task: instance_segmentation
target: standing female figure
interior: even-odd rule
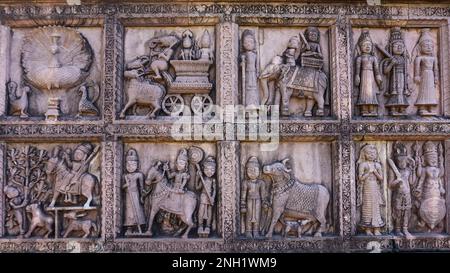
[[[260,97],[258,88],[257,77],[257,61],[256,44],[256,40],[253,31],[247,29],[243,31],[242,38],[242,45],[241,64],[243,76],[243,103],[246,107],[251,106],[260,106]]]

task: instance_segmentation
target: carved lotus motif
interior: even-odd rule
[[[33,86],[42,90],[48,90],[61,89],[66,90],[74,87],[81,83],[88,76],[88,72],[92,62],[92,52],[88,43],[82,35],[74,29],[58,26],[50,26],[48,27],[43,27],[32,30],[25,38],[22,48],[21,63],[23,68],[25,79]]]

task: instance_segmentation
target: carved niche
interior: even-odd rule
[[[308,236],[320,237],[334,232],[333,225],[334,217],[332,212],[331,197],[332,182],[331,145],[323,142],[311,143],[288,143],[280,143],[277,154],[260,151],[260,145],[248,143],[242,144],[241,161],[241,173],[239,206],[240,216],[240,224],[239,235],[252,239],[270,238],[275,235],[275,238],[286,238]]]
[[[208,27],[174,28],[136,28],[130,27],[126,29],[125,40],[124,103],[120,113],[120,118],[135,119],[144,116],[148,118],[155,118],[159,116],[199,115],[208,115],[213,109],[215,93],[214,87],[215,39],[214,28]]]
[[[240,27],[240,54],[239,58],[240,70],[240,102],[245,106],[264,105],[268,106],[273,105],[279,106],[281,116],[300,117],[314,117],[330,116],[330,113],[329,62],[329,51],[328,28],[311,26],[305,28],[292,28]]]
[[[151,144],[131,143],[126,146],[124,157],[124,169],[122,179],[122,200],[121,204],[123,221],[122,230],[123,235],[127,237],[180,237],[184,239],[195,237],[199,238],[215,237],[219,236],[220,214],[218,205],[219,201],[219,184],[217,180],[217,164],[214,146],[209,144],[196,145],[160,144]]]
[[[50,238],[64,238],[68,237],[83,238],[96,238],[100,236],[101,209],[100,158],[100,148],[99,144],[85,142],[78,144],[38,144],[34,145],[20,144],[14,144],[7,147],[7,179],[2,192],[6,201],[6,236],[13,236],[19,238],[41,237]]]
[[[60,26],[47,26],[28,29],[12,29],[10,51],[10,73],[7,77],[6,89],[8,100],[8,114],[22,118],[35,117],[39,118],[45,116],[46,121],[54,121],[61,119],[86,118],[90,119],[97,117],[101,108],[100,101],[101,64],[99,58],[102,47],[100,39],[103,31],[99,28],[72,28]]]
[[[444,174],[444,151],[443,144],[438,141],[390,141],[388,142],[373,142],[360,144],[356,169],[358,231],[370,236],[390,233],[408,239],[414,239],[418,233],[440,233],[445,232],[445,220],[447,212],[447,207],[445,198],[447,185]]]
[[[354,44],[354,75],[353,79],[355,115],[365,117],[377,117],[388,116],[395,117],[418,116],[424,117],[442,115],[442,106],[440,102],[441,94],[441,87],[439,78],[440,72],[438,60],[439,45],[437,37],[439,30],[432,28],[407,28],[394,27],[390,28],[353,28]]]

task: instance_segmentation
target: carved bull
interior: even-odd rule
[[[286,165],[289,159],[284,160],[263,166],[263,173],[270,176],[273,184],[272,188],[273,194],[273,211],[269,229],[266,235],[267,238],[273,237],[272,236],[275,225],[281,217],[300,220],[309,220],[313,222],[316,227],[314,236],[319,237],[326,228],[326,212],[330,198],[330,194],[324,186],[317,184],[306,184],[302,183],[297,179],[291,177],[291,170]]]

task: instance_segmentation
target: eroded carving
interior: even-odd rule
[[[193,31],[185,30],[180,38],[175,32],[169,34],[164,31],[156,33],[147,43],[149,54],[139,56],[127,62],[124,76],[129,80],[125,89],[128,100],[120,114],[120,118],[125,118],[127,110],[133,106],[135,117],[137,114],[136,109],[141,106],[151,108],[146,117],[155,119],[161,109],[166,115],[177,116],[183,112],[187,113],[206,114],[212,110],[213,102],[209,94],[213,87],[209,79],[209,71],[213,62],[213,52],[211,38],[208,29],[204,31],[199,41],[195,40]]]
[[[356,49],[357,53],[357,56],[355,60],[355,72],[354,83],[359,89],[359,94],[357,104],[360,109],[361,116],[378,116],[378,100],[377,95],[379,92],[376,86],[381,87],[382,83],[382,79],[379,70],[378,60],[374,52],[374,45],[370,36],[369,29],[365,28],[360,35]]]
[[[357,162],[357,207],[360,207],[361,211],[361,218],[359,222],[359,227],[368,235],[381,235],[381,229],[385,226],[385,222],[382,217],[381,208],[385,203],[382,189],[383,171],[376,146],[371,144],[367,144],[361,148],[361,149],[358,161]]]
[[[10,80],[7,84],[7,93],[9,97],[9,103],[10,111],[12,115],[18,115],[22,118],[26,118],[29,117],[28,108],[29,104],[29,100],[28,96],[31,91],[30,87],[26,86],[23,87],[18,90],[18,86],[16,82]]]

